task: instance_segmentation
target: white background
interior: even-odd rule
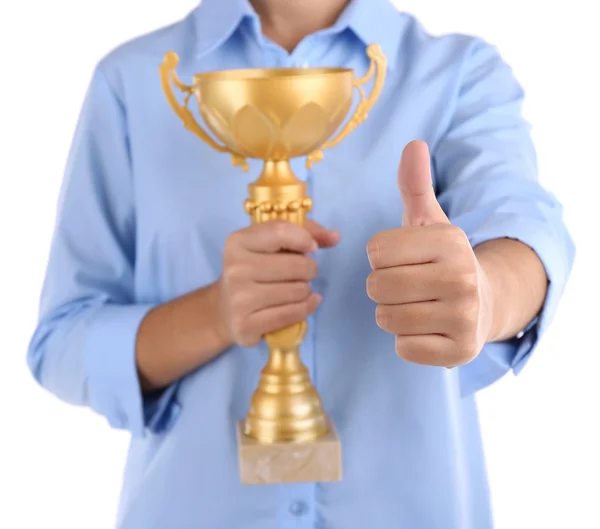
[[[62,529],[108,529],[113,525],[128,437],[123,432],[110,431],[104,420],[85,410],[71,409],[37,387],[26,368],[25,351],[35,322],[39,292],[45,268],[59,186],[74,127],[92,69],[99,58],[120,42],[178,19],[195,6],[195,0],[1,1],[0,8],[0,224],[2,258],[0,283],[0,527],[7,529],[58,527]],[[566,217],[578,246],[576,267],[554,325],[525,371],[517,378],[511,375],[480,395],[485,440],[498,529],[539,529],[549,526],[577,529],[600,529],[600,446],[599,321],[598,214],[599,173],[597,159],[600,146],[599,70],[600,35],[591,0],[550,3],[533,0],[397,0],[398,6],[417,15],[430,31],[475,33],[498,45],[528,92],[527,117],[533,122],[543,182],[557,194],[566,207]]]

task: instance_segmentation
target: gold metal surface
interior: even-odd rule
[[[191,87],[181,83],[175,71],[179,57],[173,52],[167,53],[160,68],[162,86],[169,103],[186,128],[217,151],[230,154],[233,164],[248,170],[247,158],[264,160],[262,173],[250,186],[245,209],[255,224],[278,219],[303,225],[313,203],[306,193],[306,185],[295,176],[289,164],[291,158],[305,156],[307,167],[323,159],[323,150],[337,145],[363,121],[379,96],[385,79],[386,61],[378,45],[372,44],[366,50],[371,61],[369,69],[363,77],[355,79],[352,70],[340,68],[304,68],[258,69],[219,71],[194,75]],[[250,404],[249,412],[244,422],[244,434],[260,443],[299,442],[313,440],[329,433],[329,423],[320,398],[300,357],[299,350],[307,329],[307,322],[301,322],[265,336],[270,355]],[[216,141],[198,124],[188,106],[192,94],[196,100],[199,112],[207,126],[221,144]],[[360,99],[352,116],[345,125],[341,126],[350,109],[355,88],[359,91]],[[183,104],[179,103],[173,92],[172,84],[185,95]],[[364,94],[363,86],[375,76],[369,97]],[[330,139],[339,128],[337,135]]]

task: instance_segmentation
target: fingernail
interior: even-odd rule
[[[311,253],[316,252],[318,250],[318,246],[317,242],[313,240],[311,247]]]
[[[373,240],[371,240],[367,245],[366,250],[367,256],[371,269],[375,270],[373,263],[375,256],[377,256],[379,252],[379,247],[377,242]]]
[[[317,304],[320,304],[322,300],[323,299],[321,294],[316,293],[314,294]]]

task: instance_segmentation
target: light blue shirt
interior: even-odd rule
[[[562,219],[561,205],[537,182],[536,161],[528,125],[520,115],[523,91],[494,47],[479,39],[461,35],[429,36],[414,18],[397,10],[385,0],[355,0],[332,28],[309,36],[290,54],[261,36],[258,18],[246,3],[235,0],[207,0],[180,22],[117,47],[97,65],[83,109],[66,171],[42,299],[40,319],[28,352],[28,364],[39,383],[66,402],[88,407],[106,418],[111,427],[129,430],[132,435],[117,524],[118,529],[487,529],[493,525],[474,393],[511,371],[518,373],[530,357],[555,312],[573,263],[574,249]],[[184,128],[166,102],[157,72],[166,51],[176,51],[182,59],[177,71],[185,83],[197,72],[250,67],[315,66],[350,67],[362,76],[368,68],[365,47],[379,42],[388,60],[387,82],[366,122],[309,171],[296,159],[293,170],[307,183],[314,202],[314,219],[342,233],[340,246],[316,253],[320,274],[313,287],[325,298],[310,323],[301,353],[342,440],[344,477],[340,483],[241,486],[238,472],[235,421],[244,417],[268,353],[264,344],[248,349],[233,347],[155,397],[142,396],[136,375],[134,348],[138,326],[150,308],[215,281],[221,273],[223,244],[228,234],[250,224],[243,208],[248,184],[259,175],[261,162],[251,160],[248,174],[230,165],[229,157],[212,150]],[[376,326],[374,303],[366,296],[365,281],[370,271],[365,247],[375,232],[402,225],[402,204],[395,179],[401,150],[411,139],[423,139],[431,147],[434,184],[440,201],[452,222],[464,229],[473,245],[498,237],[513,237],[531,246],[542,259],[551,282],[542,314],[514,340],[488,345],[472,363],[452,370],[408,364],[394,353],[394,337]]]

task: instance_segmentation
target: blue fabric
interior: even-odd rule
[[[39,384],[69,403],[89,407],[106,418],[111,427],[130,430],[132,437],[118,520],[119,529],[301,529],[487,529],[493,526],[474,393],[508,373],[522,370],[554,314],[573,263],[574,247],[563,223],[560,203],[538,183],[535,155],[527,124],[521,116],[522,90],[496,49],[481,39],[460,35],[432,37],[410,16],[399,12],[385,0],[354,0],[334,27],[307,37],[291,55],[263,37],[254,11],[242,0],[208,0],[178,23],[133,40],[110,52],[96,67],[83,108],[66,171],[41,303],[40,320],[28,352],[28,363]],[[210,149],[184,128],[165,100],[157,72],[166,51],[176,51],[182,59],[177,73],[187,83],[194,73],[219,69],[286,66],[344,66],[362,76],[368,67],[365,46],[379,42],[389,62],[385,88],[367,121],[309,171],[299,159],[292,164],[297,175],[309,184],[316,220],[342,233],[340,246],[316,253],[320,274],[313,286],[325,299],[312,319],[301,353],[343,442],[344,479],[338,483],[245,487],[239,483],[234,422],[243,418],[268,352],[263,344],[251,349],[234,347],[159,394],[142,396],[136,374],[134,347],[138,326],[150,308],[219,279],[226,235],[249,224],[242,207],[248,183],[259,175],[260,161],[251,161],[249,174],[231,166],[229,158]],[[493,238],[510,237],[530,245],[542,259],[551,282],[543,312],[516,339],[487,346],[474,362],[452,370],[408,364],[394,354],[394,337],[380,330],[364,285],[370,270],[365,247],[375,232],[401,225],[402,204],[395,179],[402,147],[415,138],[425,140],[431,148],[434,182],[440,201],[452,221],[463,228],[474,245]]]

